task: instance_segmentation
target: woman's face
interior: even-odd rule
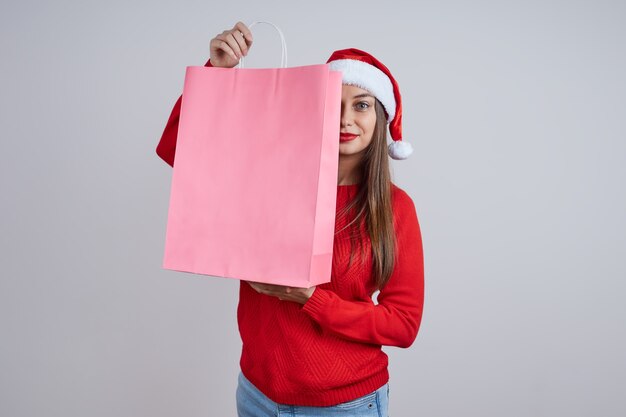
[[[357,154],[364,151],[372,140],[374,130],[376,122],[375,99],[367,90],[355,86],[343,84],[342,87],[342,95],[339,154],[345,156]],[[356,138],[347,141],[340,135],[349,134],[357,135]]]

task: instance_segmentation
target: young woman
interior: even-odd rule
[[[369,53],[353,48],[333,52],[328,61],[332,69],[342,71],[343,77],[337,195],[337,209],[331,282],[309,288],[297,288],[241,281],[237,314],[239,330],[243,342],[236,399],[238,415],[242,417],[257,417],[283,415],[312,416],[387,416],[389,393],[388,357],[381,349],[382,345],[409,348],[416,338],[422,317],[424,294],[423,253],[420,228],[414,204],[408,194],[391,182],[388,155],[395,159],[406,159],[412,151],[408,143],[401,141],[402,110],[398,86],[387,68]],[[238,22],[234,27],[219,34],[210,41],[210,58],[204,66],[233,68],[249,52],[253,41],[252,34],[245,24]],[[157,148],[157,154],[173,167],[182,94],[175,104]],[[387,124],[393,140],[387,147]],[[372,299],[375,291],[379,291],[376,305]]]

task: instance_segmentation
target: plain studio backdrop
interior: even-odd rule
[[[405,140],[415,147],[408,160],[392,162],[393,180],[413,197],[422,229],[425,258],[425,310],[418,338],[409,349],[383,347],[390,358],[390,416],[452,417],[626,416],[626,310],[626,241],[626,98],[626,5],[619,1],[449,1],[361,2],[69,1],[3,2],[0,7],[1,163],[0,415],[10,417],[55,416],[234,416],[236,383],[241,345],[236,320],[239,281],[163,270],[162,263],[172,169],[155,155],[155,148],[174,103],[182,91],[186,65],[203,65],[209,57],[209,40],[238,21],[270,20],[284,30],[290,66],[324,63],[333,50],[352,47],[367,50],[388,66],[398,81],[403,96]],[[280,66],[280,41],[271,25],[253,26],[255,42],[245,68]]]

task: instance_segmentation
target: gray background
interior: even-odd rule
[[[425,251],[426,297],[423,322],[416,343],[409,349],[384,347],[390,358],[391,416],[626,416],[625,256],[626,214],[625,76],[626,5],[617,1],[525,1],[301,2],[115,1],[3,2],[0,11],[2,165],[0,321],[1,329],[0,415],[5,416],[233,416],[240,343],[235,317],[239,281],[161,270],[171,170],[154,152],[170,111],[182,89],[185,66],[205,64],[210,39],[238,21],[270,20],[284,31],[289,49],[289,66],[323,63],[334,49],[356,47],[371,52],[391,69],[403,92],[405,138],[416,150],[407,161],[393,161],[394,181],[413,197],[421,224]],[[279,38],[269,25],[254,26],[255,42],[245,67],[279,66]]]

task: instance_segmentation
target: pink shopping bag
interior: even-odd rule
[[[186,68],[168,214],[163,269],[299,287],[309,287],[330,281],[335,221],[341,93],[341,72],[329,70],[329,64],[311,65],[287,68],[285,59],[282,68],[226,68],[191,66]]]

